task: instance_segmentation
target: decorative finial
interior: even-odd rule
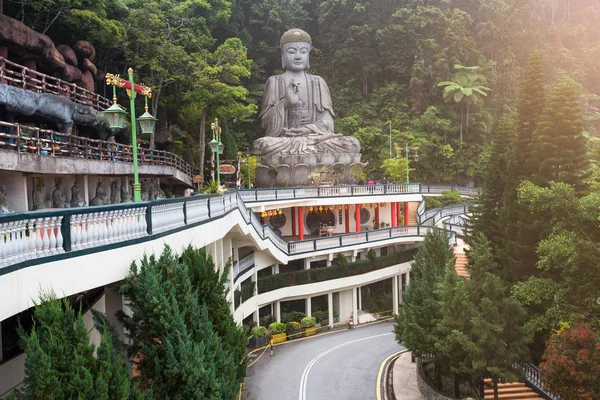
[[[133,69],[130,67],[128,70],[128,74],[131,75],[133,74]]]

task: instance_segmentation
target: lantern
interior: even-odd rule
[[[323,210],[323,206],[319,206],[319,211],[322,212]]]
[[[109,124],[110,129],[120,129],[124,128],[126,122],[127,116],[126,111],[117,104],[114,104],[104,111],[105,115],[107,117]]]
[[[279,215],[283,214],[282,213],[282,209],[279,209],[278,212]]]
[[[136,120],[140,123],[141,129],[143,134],[150,134],[154,133],[155,129],[155,125],[157,121],[157,119],[153,116],[147,111],[145,112]]]
[[[314,211],[313,210],[313,206],[310,206],[309,209],[310,212]]]

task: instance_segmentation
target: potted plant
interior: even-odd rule
[[[269,339],[267,329],[263,326],[255,326],[251,331],[251,335],[249,339],[249,346],[255,348],[261,347],[267,345]]]
[[[315,318],[318,325],[323,326],[327,326],[329,322],[328,317],[328,312],[324,311],[316,311],[312,314]]]
[[[286,331],[287,339],[292,340],[292,339],[296,339],[302,336],[301,334],[302,332],[299,322],[291,321],[293,322],[288,322],[286,325]]]
[[[269,325],[269,330],[271,334],[271,339],[274,344],[287,341],[286,340],[286,324],[284,323],[278,322],[274,322]]]
[[[311,336],[316,334],[316,318],[314,317],[306,317],[301,320],[300,326],[301,325],[302,326],[305,338],[306,337]]]

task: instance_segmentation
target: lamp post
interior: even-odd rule
[[[218,124],[218,120],[219,119],[215,118],[215,122],[211,123],[211,128],[213,135],[213,139],[209,143],[212,152],[216,154],[217,183],[220,187],[220,154],[223,154],[224,145],[221,142],[221,128]]]
[[[409,177],[409,151],[414,149],[415,153],[415,161],[418,162],[419,160],[418,151],[419,147],[409,147],[408,144],[405,144],[405,148],[406,170],[406,182],[407,186],[410,182]],[[400,149],[401,148],[397,147],[397,152],[396,161],[400,163],[400,157],[398,153],[399,153]]]
[[[123,108],[117,104],[116,87],[126,88],[130,101],[131,127],[131,136],[134,172],[133,197],[134,202],[141,202],[141,186],[139,181],[138,164],[137,133],[137,125],[135,115],[135,106],[134,101],[137,92],[145,97],[145,112],[137,120],[140,124],[142,133],[146,133],[153,134],[154,132],[157,119],[148,112],[148,98],[151,98],[152,94],[151,88],[144,85],[135,85],[133,75],[133,68],[128,68],[128,80],[122,79],[118,75],[106,74],[106,85],[113,85],[113,105],[104,111],[109,123],[110,129],[120,129],[124,128],[127,114]]]

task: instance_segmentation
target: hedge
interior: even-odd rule
[[[258,293],[263,293],[285,287],[318,282],[334,279],[362,274],[405,262],[411,261],[416,253],[417,249],[413,249],[403,252],[395,253],[380,257],[372,261],[368,259],[349,263],[347,267],[336,265],[329,267],[311,269],[278,274],[259,278],[257,282],[258,289]]]

